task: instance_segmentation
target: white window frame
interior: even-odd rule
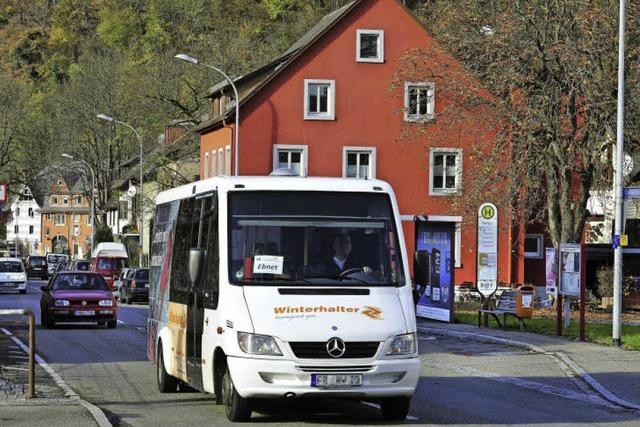
[[[533,233],[531,234],[525,234],[525,239],[535,239],[537,242],[537,246],[538,248],[536,252],[524,252],[524,257],[528,259],[542,259],[544,255],[544,234]]]
[[[80,235],[80,233],[81,229],[79,224],[74,224],[73,229],[73,235],[76,236]]]
[[[304,79],[304,120],[335,120],[335,80]],[[309,112],[309,84],[324,84],[329,85],[327,104],[328,111],[325,113],[313,113]]]
[[[229,176],[231,175],[231,145],[227,145],[225,148],[225,154],[226,152],[225,161],[225,174]]]
[[[64,196],[63,195],[62,200],[63,205],[69,205],[69,200],[68,196]]]
[[[384,30],[362,29],[358,29],[356,33],[356,62],[371,63],[384,63]],[[360,56],[361,40],[362,35],[378,35],[378,42],[377,57],[373,58],[363,58]]]
[[[217,169],[218,162],[217,159],[217,150],[212,150],[211,163],[211,171],[210,176],[217,176],[219,173]]]
[[[462,148],[453,148],[438,147],[434,148],[431,148],[429,152],[429,196],[445,196],[459,194],[462,188],[463,152]],[[438,154],[456,154],[456,165],[455,188],[451,189],[434,189],[433,185],[434,157]]]
[[[218,175],[224,175],[224,171],[225,163],[224,155],[225,153],[224,148],[220,148],[217,150],[218,154],[217,160],[218,162],[217,168],[218,172]]]
[[[51,198],[51,204],[52,206],[56,206],[58,203],[58,197],[56,195],[52,195]]]
[[[431,122],[435,120],[435,84],[428,82],[405,82],[404,89],[404,122],[414,122],[418,123]],[[421,88],[428,88],[431,92],[431,98],[427,106],[427,113],[423,115],[419,114],[410,114],[410,89],[414,87]]]
[[[276,170],[278,167],[278,155],[280,151],[285,151],[292,152],[297,151],[301,153],[301,157],[300,176],[307,176],[308,166],[308,145],[299,145],[277,144],[273,144],[273,156],[272,170]]]
[[[29,234],[34,234],[34,225],[29,225]]]
[[[343,155],[342,176],[347,178],[348,154],[369,154],[369,175],[368,179],[376,179],[376,147],[347,146],[343,146]],[[361,179],[365,179],[358,177],[350,177],[352,178]]]
[[[204,179],[209,178],[209,152],[205,153],[204,170]]]
[[[66,224],[66,215],[64,214],[55,214],[55,216],[54,220],[55,226],[65,226]],[[60,219],[63,221],[58,221]]]

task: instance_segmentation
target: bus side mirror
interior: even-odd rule
[[[430,268],[430,255],[429,251],[425,250],[417,250],[414,255],[414,284],[424,285],[422,286],[429,284]]]
[[[189,265],[189,274],[192,287],[197,283],[198,283],[201,277],[204,265],[205,255],[205,250],[202,248],[191,248],[189,254],[188,267]]]

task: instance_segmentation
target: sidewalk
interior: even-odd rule
[[[525,332],[505,331],[489,328],[479,328],[475,325],[463,324],[450,324],[419,319],[418,324],[419,331],[439,335],[445,335],[463,339],[471,339],[481,341],[487,341],[529,349],[530,351],[550,353],[549,356],[558,358],[599,393],[609,400],[617,398],[640,408],[640,352],[623,350],[616,348],[575,341],[564,338]]]
[[[90,412],[82,405],[77,397],[70,396],[41,365],[36,363],[35,374],[35,385],[36,397],[32,399],[27,399],[28,383],[28,360],[26,351],[8,335],[4,331],[18,330],[27,327],[20,322],[7,321],[3,319],[0,323],[0,424],[15,426],[38,426],[49,427],[53,425],[76,426],[93,426],[98,425]]]

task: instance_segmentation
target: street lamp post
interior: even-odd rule
[[[237,87],[229,76],[224,71],[212,65],[203,63],[196,59],[183,53],[175,55],[175,58],[194,64],[203,66],[214,70],[223,75],[225,79],[229,82],[234,92],[235,100],[235,122],[234,155],[234,176],[238,176],[239,154],[239,97]]]
[[[143,266],[143,240],[144,232],[143,230],[144,226],[143,217],[144,213],[143,178],[143,141],[137,130],[131,125],[125,122],[115,119],[112,117],[105,114],[98,114],[97,118],[110,122],[113,122],[127,127],[134,133],[138,140],[139,144],[139,153],[140,159],[139,163],[140,175],[139,177],[140,181],[140,198],[139,226],[139,262],[140,266]]]
[[[71,155],[64,153],[61,156],[73,160],[77,160],[85,164],[91,172],[92,176],[91,204],[91,211],[90,226],[91,230],[90,241],[90,252],[89,257],[93,253],[94,245],[94,236],[95,206],[95,174],[94,170],[89,163],[82,159],[76,159]]]
[[[625,0],[620,0],[619,9],[619,38],[618,61],[617,125],[616,146],[615,189],[615,228],[614,232],[618,242],[614,247],[613,308],[612,331],[612,340],[614,346],[621,346],[621,340],[622,282],[623,277],[622,266],[623,262],[622,257],[622,249],[619,240],[623,230],[623,175],[624,153],[624,63],[625,37]]]

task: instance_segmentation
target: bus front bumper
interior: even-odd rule
[[[380,398],[396,396],[411,396],[416,388],[420,373],[420,357],[400,359],[387,359],[358,363],[351,360],[342,364],[328,364],[324,360],[296,362],[290,360],[258,359],[239,357],[228,357],[227,361],[236,390],[242,397],[252,398],[301,397],[329,396],[361,399],[368,398]],[[312,375],[335,375],[362,375],[362,385],[341,387],[324,387],[312,386]]]

